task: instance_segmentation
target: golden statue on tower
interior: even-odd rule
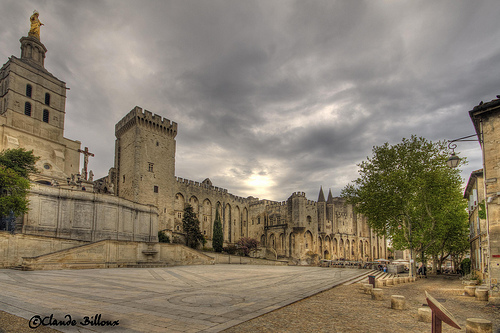
[[[36,39],[40,40],[40,26],[43,25],[38,18],[39,14],[36,10],[35,10],[31,16],[30,18],[31,26],[29,31],[28,36],[38,38]]]

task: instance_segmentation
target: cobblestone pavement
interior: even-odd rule
[[[43,332],[38,328],[31,331],[26,320],[38,315],[43,318],[53,315],[54,320],[68,322],[68,314],[75,322],[75,326],[50,325],[51,328],[67,332],[218,332],[225,329],[333,287],[368,271],[357,269],[328,269],[316,267],[239,265],[199,265],[156,268],[32,271],[0,270],[0,312],[0,332]],[[112,324],[117,319],[120,325],[114,327],[97,325],[102,322]]]
[[[425,289],[444,306],[455,318],[465,332],[466,318],[480,318],[492,321],[493,325],[493,332],[500,333],[500,309],[485,302],[476,301],[474,297],[463,296],[463,287],[459,279],[442,276],[436,277],[430,276],[426,279],[420,279],[413,283],[399,284],[394,286],[382,287],[384,294],[384,300],[380,301],[372,300],[370,295],[365,294],[360,291],[360,284],[342,285],[290,305],[228,329],[223,332],[228,333],[263,332],[339,332],[348,333],[365,332],[381,333],[388,332],[392,333],[405,332],[431,332],[431,324],[418,322],[418,308],[426,304]],[[403,310],[391,310],[390,305],[390,295],[401,295],[406,297],[407,309]],[[459,332],[458,330],[443,323],[443,332]]]

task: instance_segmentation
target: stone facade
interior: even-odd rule
[[[191,204],[201,223],[201,229],[211,246],[214,219],[218,208],[222,221],[225,244],[234,244],[242,237],[254,238],[274,256],[297,259],[324,258],[354,260],[370,260],[387,256],[385,240],[374,234],[363,217],[354,213],[352,207],[329,193],[327,201],[321,188],[317,201],[308,200],[303,192],[294,193],[284,202],[239,197],[213,185],[208,178],[200,182],[175,177],[175,164],[177,124],[137,106],[115,125],[115,162],[107,176],[92,182],[79,169],[80,142],[67,139],[63,137],[66,93],[65,83],[57,79],[44,68],[46,47],[36,38],[22,37],[21,42],[21,59],[12,56],[0,71],[0,149],[23,147],[42,157],[36,166],[42,171],[32,179],[41,185],[35,185],[30,193],[31,209],[17,226],[18,231],[26,234],[93,242],[107,239],[130,241],[157,242],[157,230],[164,230],[172,236],[182,236],[182,217],[187,204]]]
[[[88,241],[97,241],[108,239],[131,241],[142,241],[146,242],[157,241],[158,225],[158,212],[156,207],[151,205],[143,205],[110,195],[106,195],[85,191],[71,190],[53,186],[33,184],[29,194],[30,210],[24,217],[19,232],[27,234]]]
[[[481,279],[486,279],[487,275],[487,266],[485,258],[488,256],[488,249],[487,228],[486,219],[480,218],[480,213],[481,207],[484,203],[484,188],[483,169],[472,171],[464,193],[464,199],[468,200],[469,226],[470,233],[469,240],[471,247],[471,251],[470,255],[471,261],[471,270],[477,273]]]
[[[285,257],[303,259],[316,255],[320,258],[354,260],[371,260],[387,256],[385,240],[375,235],[369,227],[365,218],[353,212],[352,206],[348,205],[340,198],[333,198],[331,191],[326,201],[321,188],[317,202],[308,200],[303,192],[293,193],[284,203],[250,197],[244,198],[231,194],[225,189],[215,187],[208,178],[200,182],[175,177],[175,139],[178,127],[176,123],[135,106],[116,126],[115,165],[107,179],[114,179],[115,195],[143,204],[153,204],[159,208],[159,230],[165,231],[172,236],[182,235],[182,218],[186,205],[191,205],[201,223],[200,229],[211,245],[213,226],[217,208],[221,217],[225,244],[234,244],[242,237],[257,238],[261,246],[269,248],[276,257]]]
[[[500,125],[500,99],[496,99],[486,103],[482,103],[471,110],[469,114],[474,125],[478,138],[480,142],[483,156],[483,174],[485,185],[485,198],[486,204],[488,249],[486,261],[488,274],[488,284],[490,287],[491,296],[500,302],[500,151],[499,147],[500,137],[500,131],[496,130]]]
[[[80,142],[68,139],[63,136],[65,116],[66,84],[53,76],[43,67],[46,49],[40,41],[32,37],[22,37],[21,42],[21,59],[12,56],[7,63],[3,65],[0,72],[0,150],[23,147],[28,150],[33,150],[35,155],[41,157],[36,165],[41,173],[33,177],[35,181],[49,183],[54,180],[63,184],[73,174],[79,174],[79,157]]]

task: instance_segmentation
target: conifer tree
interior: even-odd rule
[[[185,234],[186,242],[186,246],[196,249],[199,245],[204,240],[204,236],[202,234],[200,230],[200,223],[195,214],[191,205],[188,204],[184,210],[184,215],[182,220],[183,224],[183,229]]]
[[[212,246],[215,252],[222,252],[223,248],[223,233],[221,221],[218,209],[216,211],[216,215],[213,228],[213,231]]]

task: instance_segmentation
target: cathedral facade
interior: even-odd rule
[[[32,205],[30,212],[17,222],[16,230],[21,233],[87,241],[111,239],[155,242],[159,231],[165,231],[173,237],[183,235],[182,218],[186,205],[191,205],[201,224],[201,229],[210,247],[217,209],[221,217],[225,244],[235,244],[242,237],[256,238],[262,247],[274,253],[276,257],[300,259],[312,256],[328,259],[371,260],[387,256],[385,239],[375,234],[364,217],[354,212],[352,207],[329,191],[327,199],[320,188],[317,201],[308,200],[303,192],[292,193],[286,201],[280,202],[233,195],[225,189],[214,186],[208,177],[201,182],[175,177],[175,164],[177,123],[137,107],[128,112],[115,126],[115,162],[108,175],[95,181],[87,172],[87,165],[80,171],[80,153],[88,154],[81,149],[81,142],[64,138],[66,84],[52,75],[44,67],[46,49],[37,33],[30,30],[28,37],[21,38],[21,58],[12,56],[0,70],[0,150],[19,147],[31,150],[40,158],[36,165],[41,172],[33,177]]]

